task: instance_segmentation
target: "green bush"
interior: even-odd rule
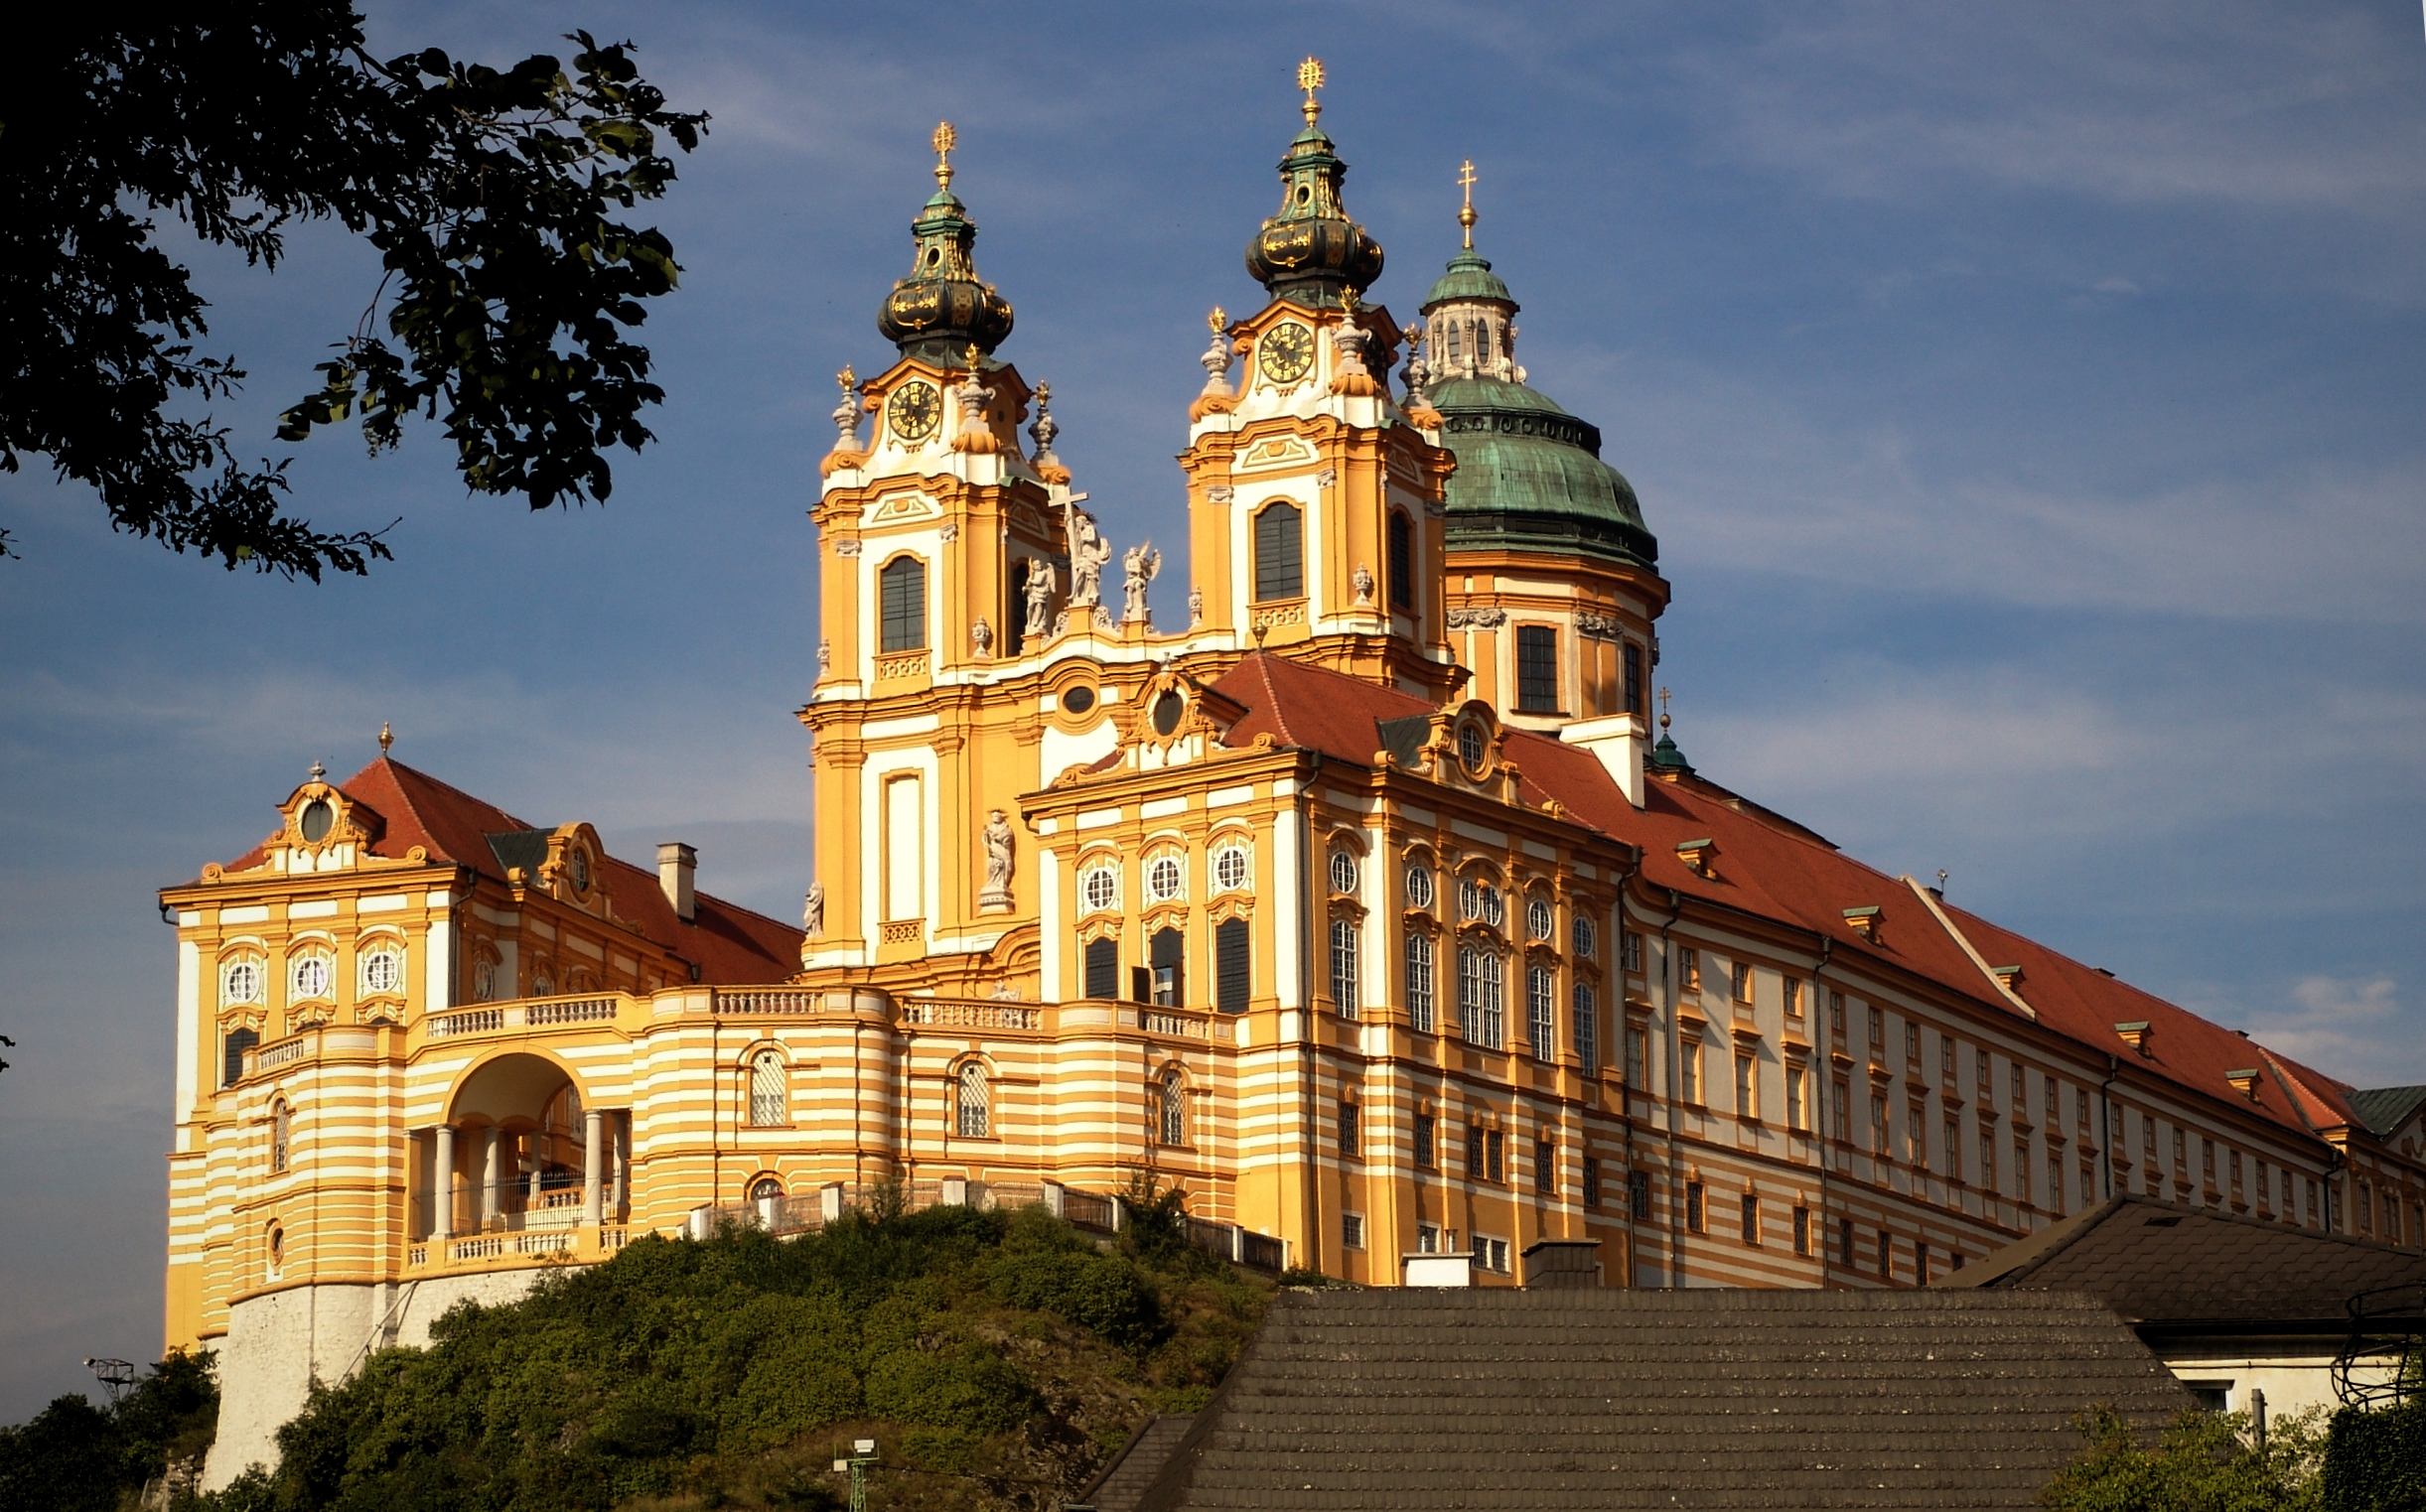
[[[2347,1407],[2333,1416],[2321,1475],[2324,1512],[2426,1512],[2426,1399],[2412,1398],[2401,1406],[2372,1411]]]
[[[2307,1512],[2320,1507],[2318,1465],[2324,1443],[2320,1409],[2279,1418],[2271,1426],[2264,1450],[2245,1441],[2251,1427],[2246,1414],[2214,1414],[2188,1408],[2165,1430],[2153,1447],[2143,1447],[2127,1419],[2101,1405],[2076,1422],[2087,1443],[2082,1455],[2058,1475],[2042,1493],[2042,1503],[2061,1512]]]
[[[115,1512],[122,1498],[165,1476],[170,1465],[199,1460],[213,1442],[218,1399],[211,1355],[178,1353],[158,1362],[114,1407],[96,1408],[81,1394],[64,1395],[23,1426],[0,1427],[0,1507],[13,1512]]]

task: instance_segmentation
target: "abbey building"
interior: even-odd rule
[[[1260,308],[1213,319],[1182,456],[1187,551],[1108,542],[1056,455],[1047,392],[1011,362],[1012,304],[982,277],[941,130],[935,192],[913,220],[914,260],[878,312],[896,358],[864,382],[847,369],[814,510],[822,626],[803,724],[813,756],[815,854],[798,928],[700,893],[691,849],[669,842],[649,870],[614,859],[574,815],[521,820],[386,756],[338,782],[315,770],[256,849],[161,893],[179,921],[177,1131],[171,1155],[168,1344],[220,1348],[230,1388],[214,1483],[259,1456],[313,1374],[333,1379],[464,1297],[509,1297],[541,1268],[728,1218],[804,1228],[894,1182],[916,1202],[1047,1201],[1081,1216],[1141,1178],[1184,1188],[1191,1213],[1241,1257],[1388,1287],[1422,1254],[1468,1254],[1482,1284],[1514,1284],[1538,1242],[1567,1241],[1609,1286],[1912,1287],[2120,1191],[2417,1247],[2426,1237],[2426,1088],[2359,1092],[1850,858],[1810,830],[1699,775],[1649,719],[1667,587],[1641,507],[1593,427],[1544,395],[1517,361],[1519,301],[1467,237],[1406,324],[1372,301],[1384,254],[1344,204],[1346,171],[1309,89],[1274,212],[1246,244]],[[1146,591],[1159,574],[1185,579],[1186,622],[1158,622]]]

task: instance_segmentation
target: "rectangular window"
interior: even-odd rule
[[[1702,1100],[1701,1081],[1702,1044],[1697,1040],[1688,1038],[1681,1043],[1679,1061],[1680,1098],[1687,1104],[1700,1104]]]
[[[1978,1143],[1980,1169],[1980,1185],[1985,1192],[1996,1192],[2000,1190],[1995,1155],[1996,1147],[1993,1135],[1993,1127],[1984,1117],[1980,1124]]]
[[[2019,1063],[2009,1063],[2009,1087],[2012,1109],[2017,1116],[2027,1116],[2027,1090],[2026,1072]]]
[[[1832,1136],[1837,1142],[1850,1144],[1850,1086],[1847,1078],[1839,1077],[1833,1080]]]
[[[2030,1205],[2034,1200],[2029,1163],[2029,1141],[2025,1138],[2016,1138],[2014,1142],[2014,1170],[2017,1200],[2024,1205]]]
[[[1251,988],[1249,964],[1249,923],[1245,917],[1231,917],[1220,922],[1214,929],[1216,1008],[1224,1014],[1241,1014],[1247,1010]]]
[[[1624,646],[1622,657],[1624,684],[1624,705],[1626,712],[1640,716],[1645,713],[1643,693],[1643,655],[1641,647],[1631,642]]]
[[[1105,935],[1086,942],[1083,948],[1084,975],[1083,996],[1090,999],[1108,1000],[1117,998],[1119,989],[1118,944],[1116,937]]]
[[[750,1081],[750,1122],[752,1126],[766,1128],[781,1127],[788,1122],[785,1068],[779,1052],[767,1050],[758,1052],[752,1063]]]
[[[1785,1071],[1785,1120],[1787,1127],[1800,1131],[1807,1131],[1805,1099],[1805,1070],[1802,1066],[1789,1064]]]
[[[1443,1252],[1443,1232],[1440,1226],[1429,1222],[1419,1222],[1417,1226],[1417,1252],[1421,1254],[1435,1254]]]
[[[1886,1016],[1883,1010],[1875,1006],[1867,1008],[1868,1039],[1874,1059],[1883,1059],[1886,1041]]]
[[[1394,511],[1390,514],[1387,529],[1387,596],[1392,607],[1403,610],[1412,610],[1415,604],[1415,585],[1413,526],[1407,515]]]
[[[2237,1200],[2242,1196],[2242,1164],[2240,1152],[2230,1151],[2227,1156],[2228,1189],[2232,1197]]]
[[[2090,1205],[2094,1199],[2095,1180],[2093,1166],[2086,1164],[2079,1166],[2078,1206],[2085,1207]]]
[[[1940,1080],[1949,1091],[1953,1088],[1956,1076],[1956,1042],[1949,1036],[1940,1036]]]
[[[1486,1132],[1480,1125],[1470,1124],[1467,1130],[1466,1174],[1469,1179],[1480,1180],[1485,1177],[1485,1162]]]
[[[1432,1032],[1435,1028],[1435,940],[1429,932],[1415,929],[1407,934],[1405,944],[1406,994],[1410,1029],[1422,1032]]]
[[[1647,1031],[1644,1028],[1630,1026],[1626,1032],[1626,1086],[1636,1090],[1646,1090],[1647,1042]]]
[[[2044,1100],[2045,1120],[2051,1129],[2061,1124],[2061,1104],[2060,1085],[2056,1077],[2051,1074],[2044,1077]]]
[[[1882,1227],[1878,1236],[1877,1273],[1882,1280],[1892,1280],[1893,1243],[1890,1233]]]
[[[1510,1271],[1509,1246],[1507,1240],[1481,1236],[1477,1236],[1475,1252],[1477,1261],[1487,1270],[1498,1274],[1506,1274]]]
[[[1597,1071],[1599,1062],[1597,995],[1591,984],[1577,983],[1572,990],[1573,1032],[1578,1060],[1587,1073]]]
[[[1355,1101],[1343,1099],[1338,1105],[1339,1141],[1342,1156],[1349,1159],[1359,1159],[1361,1152],[1360,1133],[1360,1105]]]
[[[1699,953],[1695,947],[1679,947],[1676,953],[1679,990],[1685,992],[1698,992],[1701,987],[1701,979]]]
[[[1558,1191],[1556,1147],[1552,1141],[1536,1139],[1533,1146],[1533,1159],[1536,1195],[1553,1196]]]
[[[1746,1246],[1758,1246],[1761,1242],[1761,1213],[1760,1200],[1757,1194],[1747,1192],[1741,1199],[1741,1239]]]
[[[1434,1114],[1419,1112],[1414,1115],[1412,1123],[1413,1158],[1416,1168],[1423,1169],[1437,1169],[1436,1122]]]
[[[2143,1114],[2142,1119],[2142,1132],[2141,1148],[2143,1161],[2152,1164],[2156,1161],[2158,1147],[2157,1122],[2152,1114]]]
[[[1829,995],[1829,1027],[1832,1036],[1840,1042],[1846,1033],[1845,1001],[1842,992],[1831,991]]]
[[[1651,1216],[1651,1195],[1650,1176],[1646,1170],[1629,1170],[1628,1177],[1628,1206],[1630,1214],[1634,1219],[1647,1221]]]
[[[1807,1207],[1797,1206],[1792,1209],[1792,1229],[1794,1253],[1798,1256],[1808,1256],[1810,1252],[1810,1214]]]
[[[1536,1059],[1547,1061],[1556,1058],[1554,1027],[1554,975],[1547,968],[1536,965],[1528,968],[1526,978],[1527,1023],[1529,1046]]]
[[[2203,1152],[2202,1174],[2204,1185],[2210,1189],[2214,1189],[2216,1175],[2215,1145],[2212,1140],[2203,1138],[2202,1143]]]
[[[1928,1282],[1929,1253],[1927,1243],[1917,1240],[1915,1244],[1915,1285],[1926,1286]]]
[[[1555,713],[1558,708],[1557,630],[1549,626],[1523,625],[1516,629],[1518,713]]]
[[[2061,1152],[2052,1150],[2047,1155],[2047,1205],[2053,1213],[2060,1215],[2063,1211],[2063,1168]]]
[[[1908,1064],[1917,1068],[1922,1061],[1921,1033],[1918,1024],[1907,1021],[1905,1036],[1906,1056]]]
[[[2173,1131],[2173,1167],[2177,1179],[2187,1183],[2189,1176],[2187,1134],[2182,1128],[2176,1127]]]
[[[1151,976],[1151,1001],[1156,1007],[1185,1007],[1183,975],[1186,936],[1178,928],[1165,928],[1155,932],[1148,941]]]
[[[1357,1016],[1358,976],[1357,921],[1344,917],[1332,919],[1330,937],[1330,986],[1337,1012],[1343,1018],[1354,1019]]]
[[[1855,1225],[1851,1217],[1840,1217],[1838,1225],[1838,1257],[1840,1265],[1849,1270],[1855,1263]]]
[[[1754,1001],[1753,978],[1753,967],[1748,963],[1739,961],[1732,964],[1731,979],[1732,1000],[1738,1004],[1749,1005]]]
[[[1458,946],[1461,1032],[1469,1042],[1497,1049],[1504,1043],[1503,1005],[1503,959],[1495,951],[1471,945]]]
[[[1928,1150],[1926,1138],[1926,1107],[1918,1102],[1908,1106],[1908,1159],[1916,1169],[1927,1170],[1929,1165]]]
[[[1259,602],[1303,597],[1302,535],[1302,512],[1294,504],[1274,501],[1255,515],[1253,533],[1253,571],[1255,599]]]
[[[1961,1154],[1961,1126],[1959,1120],[1951,1117],[1944,1120],[1942,1131],[1946,1173],[1949,1181],[1960,1183],[1963,1178],[1963,1164]]]
[[[1345,1250],[1357,1251],[1364,1249],[1364,1221],[1361,1214],[1342,1213],[1342,1242]]]
[[[1782,989],[1784,1012],[1788,1019],[1799,1020],[1804,1016],[1804,983],[1798,979],[1787,977],[1782,979]]]
[[[1488,1180],[1497,1183],[1504,1183],[1506,1179],[1504,1152],[1504,1132],[1498,1129],[1487,1130],[1486,1147]]]
[[[1757,1119],[1759,1115],[1755,1057],[1749,1053],[1739,1052],[1736,1057],[1736,1112],[1743,1119]]]
[[[902,557],[886,565],[880,572],[880,649],[885,653],[917,650],[926,647],[926,573],[924,564],[912,557]]]
[[[1887,1097],[1883,1094],[1873,1094],[1871,1099],[1870,1154],[1884,1158],[1890,1156],[1890,1124]]]
[[[1698,1233],[1705,1230],[1704,1191],[1703,1183],[1696,1180],[1685,1183],[1685,1218],[1687,1230]]]
[[[1586,1156],[1581,1164],[1582,1203],[1588,1209],[1597,1209],[1602,1202],[1601,1171],[1598,1158]]]
[[[1641,973],[1642,969],[1642,936],[1639,931],[1624,931],[1622,948],[1623,956],[1623,969],[1630,973]]]
[[[1976,1084],[1983,1097],[1992,1091],[1991,1056],[1987,1049],[1981,1048],[1976,1053]]]

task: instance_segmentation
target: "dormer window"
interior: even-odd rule
[[[1487,753],[1487,743],[1485,733],[1479,722],[1468,721],[1460,726],[1457,737],[1460,759],[1470,775],[1479,777],[1483,774]]]
[[[589,891],[591,880],[591,864],[586,850],[576,847],[569,849],[567,858],[569,880],[574,891],[578,893],[585,893]]]
[[[305,805],[298,817],[298,833],[307,844],[318,844],[326,839],[334,827],[335,807],[325,799],[316,798]]]

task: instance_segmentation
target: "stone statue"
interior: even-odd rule
[[[811,938],[821,937],[823,931],[825,894],[821,882],[813,881],[804,895],[802,918],[801,922],[804,934]]]
[[[1010,887],[1014,866],[1014,833],[1003,810],[992,809],[982,835],[985,852],[985,877],[977,899],[980,912],[1011,912],[1015,904]]]
[[[974,653],[977,659],[990,659],[995,636],[989,621],[980,615],[971,626],[971,637]]]
[[[1201,624],[1203,619],[1204,596],[1201,587],[1192,586],[1188,600],[1189,625],[1192,630]]]
[[[830,639],[821,638],[816,649],[816,666],[821,677],[830,674],[832,667],[832,650]]]
[[[1150,610],[1147,599],[1147,586],[1159,572],[1160,555],[1149,542],[1131,549],[1124,555],[1124,602],[1123,622],[1146,622],[1150,620]]]
[[[1023,637],[1032,640],[1042,640],[1050,631],[1049,619],[1051,601],[1057,585],[1055,567],[1043,558],[1031,557],[1028,561],[1028,574],[1025,587],[1026,611]]]
[[[1366,606],[1371,604],[1376,581],[1363,562],[1358,562],[1351,576],[1356,604]]]
[[[1100,576],[1102,568],[1111,559],[1112,549],[1101,535],[1093,517],[1084,510],[1071,510],[1070,540],[1071,582],[1067,607],[1073,610],[1091,608],[1101,603]]]

